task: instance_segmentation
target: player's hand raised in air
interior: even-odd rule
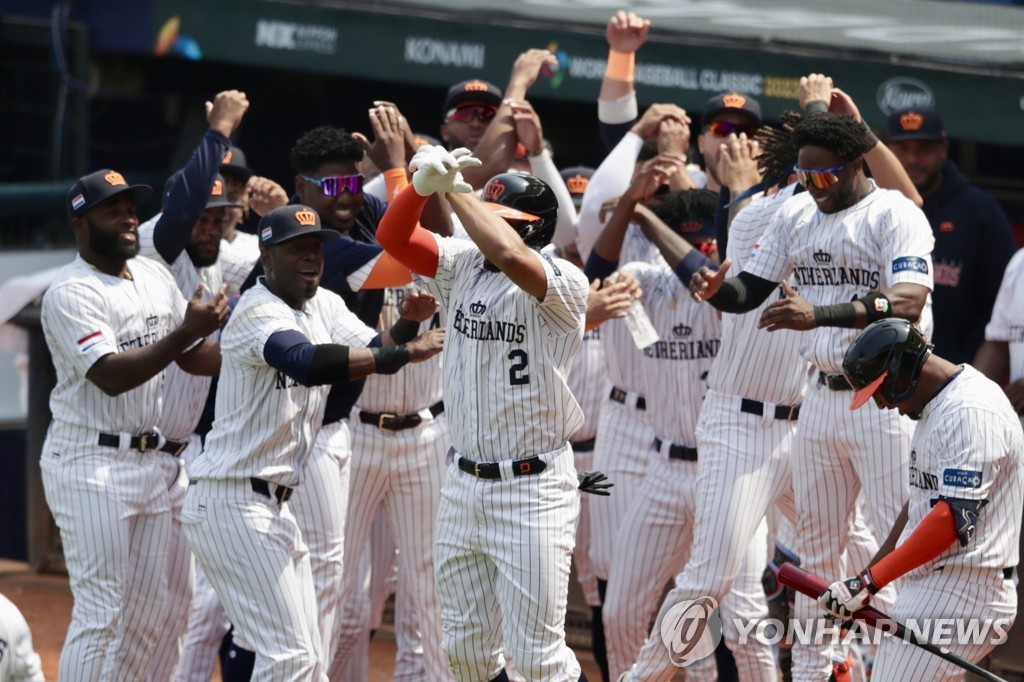
[[[197,287],[196,292],[188,303],[185,313],[183,322],[181,326],[197,339],[210,335],[220,327],[227,317],[230,309],[226,292],[228,285],[222,285],[219,291],[210,300],[203,302],[203,298],[205,291],[205,285],[201,282]]]
[[[431,317],[437,309],[437,301],[435,297],[426,291],[420,290],[415,290],[405,294],[402,302],[401,317],[410,320],[421,322],[425,321]]]
[[[406,128],[404,117],[395,105],[388,102],[378,102],[369,111],[369,120],[374,133],[374,140],[372,145],[365,135],[357,132],[352,135],[363,147],[368,158],[382,171],[406,167]]]
[[[244,92],[236,90],[227,90],[217,94],[212,102],[208,101],[205,102],[206,115],[210,128],[228,137],[234,132],[249,107],[249,102]]]
[[[666,118],[672,118],[689,128],[691,121],[685,110],[674,104],[662,104],[652,104],[632,127],[630,131],[644,139],[648,138],[658,133],[661,122]]]
[[[757,327],[771,332],[783,329],[804,330],[810,330],[817,327],[813,306],[794,290],[784,281],[781,285],[785,298],[769,305],[762,314]]]
[[[443,348],[445,333],[444,329],[439,328],[430,330],[419,336],[406,344],[406,347],[410,354],[410,362],[416,363],[424,361],[440,353]]]
[[[635,53],[646,41],[651,24],[650,20],[642,18],[634,13],[620,10],[609,19],[606,28],[606,39],[611,50],[622,53]]]
[[[287,205],[289,198],[288,194],[281,185],[267,178],[253,175],[247,182],[247,189],[249,200],[249,207],[259,215],[263,216],[277,208]]]
[[[727,258],[721,265],[717,271],[705,266],[700,268],[691,278],[689,289],[694,300],[698,302],[705,301],[714,296],[719,290],[723,281],[726,279],[726,274],[731,265],[731,259]]]

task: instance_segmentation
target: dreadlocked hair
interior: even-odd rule
[[[327,126],[322,126],[306,132],[297,140],[290,153],[290,162],[296,172],[306,174],[312,173],[325,164],[337,163],[360,162],[365,154],[362,145],[344,129]]]
[[[805,119],[793,129],[794,141],[798,149],[808,145],[820,147],[836,155],[845,162],[852,161],[862,156],[873,148],[876,143],[870,136],[865,126],[844,115],[824,113]]]
[[[797,161],[798,149],[793,136],[794,129],[804,120],[801,113],[786,110],[780,117],[780,127],[762,126],[755,134],[754,139],[759,142],[762,150],[757,159],[759,172],[769,186],[784,185],[789,174]]]
[[[716,211],[718,198],[717,192],[705,189],[685,189],[665,195],[664,199],[658,204],[650,207],[653,213],[665,223],[671,224],[671,221],[686,218],[694,220],[707,219],[714,219]]]

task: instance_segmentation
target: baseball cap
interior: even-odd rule
[[[221,172],[227,172],[239,176],[243,181],[247,181],[255,172],[247,166],[247,161],[244,151],[238,147],[231,145],[222,160],[221,165]]]
[[[136,206],[143,204],[152,194],[152,188],[147,185],[129,185],[122,174],[111,169],[102,169],[82,177],[75,182],[70,189],[67,196],[69,217],[79,217],[83,215],[96,205],[113,196],[127,192]]]
[[[717,95],[709,99],[705,106],[701,121],[702,127],[708,125],[718,115],[728,112],[736,112],[746,117],[757,127],[762,126],[761,109],[757,100],[747,95],[736,92],[730,92]]]
[[[444,105],[443,116],[447,117],[450,111],[462,105],[470,103],[481,103],[497,107],[501,105],[503,95],[501,89],[491,83],[481,80],[475,79],[458,83],[450,87]]]
[[[324,243],[330,243],[341,237],[340,233],[332,229],[323,229],[319,215],[309,207],[299,204],[292,204],[275,209],[260,219],[258,226],[261,247],[276,245],[288,240],[305,235],[312,234],[320,236]]]
[[[940,141],[946,140],[946,132],[941,117],[933,107],[906,107],[893,112],[887,119],[887,141],[895,141],[913,139]]]
[[[583,195],[594,172],[593,168],[585,166],[573,166],[561,170],[560,174],[567,187],[577,209],[581,206]]]
[[[223,176],[218,173],[215,177],[214,181],[211,187],[211,192],[206,204],[204,210],[223,207],[234,208],[243,208],[242,205],[229,201],[225,192],[225,185]],[[164,186],[163,200],[165,205],[175,180],[182,174],[181,169],[168,178]]]

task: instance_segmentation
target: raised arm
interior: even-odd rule
[[[229,137],[243,117],[249,105],[245,94],[236,90],[219,92],[212,103],[206,101],[207,117],[210,127],[200,142],[186,166],[177,175],[166,198],[161,216],[154,227],[153,238],[154,245],[161,257],[168,263],[173,263],[187,246],[193,229],[209,199],[212,186],[224,155],[230,146]]]
[[[608,149],[613,148],[627,131],[638,116],[638,106],[634,84],[635,54],[646,41],[651,22],[633,13],[620,10],[610,18],[606,28],[606,37],[609,47],[608,59],[598,101],[598,116],[602,140]]]

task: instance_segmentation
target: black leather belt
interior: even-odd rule
[[[617,387],[612,387],[610,394],[610,399],[621,404],[626,404],[626,399],[628,392]],[[638,396],[635,405],[636,409],[642,410],[646,410],[646,402],[644,396]]]
[[[252,477],[250,479],[252,490],[257,493],[272,499],[275,498],[279,504],[288,501],[292,495],[294,489],[283,485],[277,485],[272,496],[270,489],[270,483],[262,479]]]
[[[823,372],[819,372],[818,383],[833,391],[843,391],[852,390],[852,386],[842,374],[826,374]]]
[[[800,406],[792,406],[776,405],[774,411],[774,417],[776,420],[797,421],[799,414]],[[765,407],[764,403],[754,400],[742,398],[740,410],[741,412],[759,416],[763,416]]]
[[[1012,566],[1010,567],[1005,567],[1001,570],[1002,576],[1004,580],[1009,580],[1013,579],[1014,573],[1016,566]],[[940,566],[933,569],[934,572],[940,572],[944,570],[945,566]]]
[[[459,456],[458,465],[461,470],[478,478],[483,479],[496,480],[501,478],[500,463],[478,463]],[[546,469],[546,463],[537,457],[512,461],[512,473],[516,477],[538,474]]]
[[[384,430],[400,431],[421,425],[423,418],[418,412],[402,415],[391,413],[376,413],[360,410],[359,415],[360,421],[365,424],[372,425]],[[444,411],[444,404],[442,400],[427,408],[435,418]]]
[[[596,437],[581,441],[569,441],[574,452],[591,452],[595,449]]]
[[[698,452],[696,448],[692,448],[677,444],[672,444],[669,449],[669,458],[671,459],[698,462]],[[663,443],[660,438],[655,437],[654,442],[654,448],[660,453]]]
[[[187,447],[189,442],[181,442],[165,440],[164,445],[160,446],[160,435],[155,432],[147,432],[130,438],[130,448],[144,452],[156,450],[179,457]],[[100,433],[97,440],[99,446],[119,448],[121,444],[120,435],[114,434]]]

